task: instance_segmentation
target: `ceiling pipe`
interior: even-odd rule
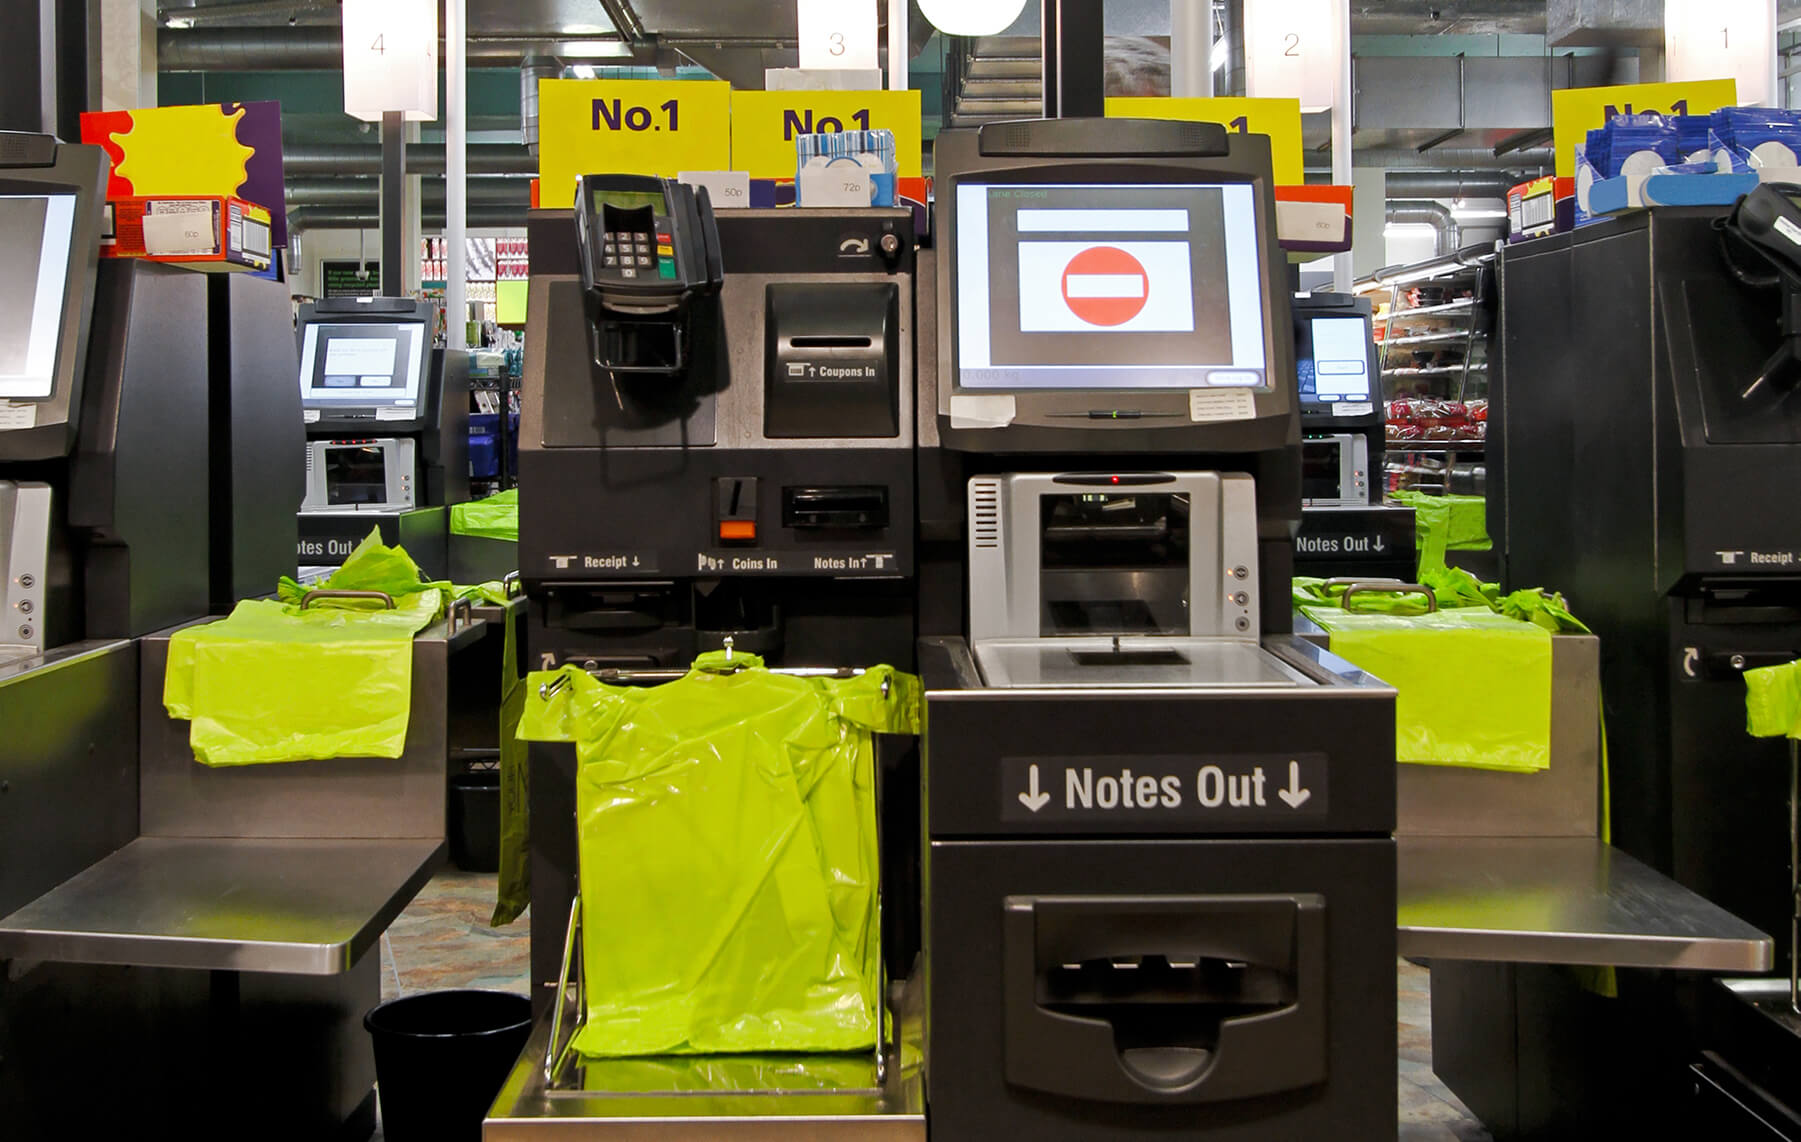
[[[376,175],[380,173],[380,145],[372,144],[296,144],[284,147],[284,170],[288,177],[308,176]],[[538,172],[537,159],[525,147],[515,144],[481,144],[468,147],[468,168],[471,175],[498,175],[535,176]],[[441,144],[415,143],[407,145],[406,168],[409,174],[441,176],[446,172],[445,150]]]
[[[378,210],[371,208],[320,206],[290,210],[287,217],[290,236],[316,229],[362,229],[373,230],[379,225]],[[526,225],[528,210],[524,205],[514,208],[472,203],[467,212],[467,226],[471,228],[506,228],[523,229]],[[445,213],[441,204],[423,209],[420,225],[425,232],[441,232],[445,224]]]
[[[1391,170],[1443,170],[1501,171],[1522,175],[1516,182],[1540,172],[1548,173],[1554,167],[1555,159],[1552,149],[1548,147],[1511,152],[1498,160],[1489,148],[1437,148],[1422,155],[1413,148],[1358,147],[1354,155],[1354,167],[1381,167]],[[1310,165],[1325,169],[1323,155],[1307,155]]]
[[[341,10],[338,5],[321,0],[226,0],[218,3],[200,3],[163,9],[158,18],[162,26],[183,29],[203,24],[245,20],[250,18],[269,16],[286,18],[290,23],[295,20],[340,22]]]
[[[1432,226],[1436,232],[1437,253],[1442,256],[1461,248],[1461,229],[1451,210],[1441,203],[1430,200],[1394,199],[1386,203],[1386,222],[1394,224],[1423,224]]]
[[[163,72],[224,71],[276,71],[341,70],[343,59],[342,33],[338,25],[219,27],[215,28],[160,28],[157,34],[158,69]],[[516,68],[527,55],[557,53],[559,43],[570,40],[608,40],[615,37],[601,36],[549,36],[536,38],[471,36],[468,41],[468,63],[470,67]],[[605,63],[630,64],[633,60],[616,59]]]
[[[1406,170],[1389,172],[1386,176],[1386,192],[1388,197],[1398,199],[1504,199],[1512,187],[1521,181],[1509,172],[1492,170]]]
[[[290,208],[365,206],[379,200],[379,181],[374,178],[328,178],[311,177],[286,179],[286,200]],[[489,205],[525,207],[529,205],[530,192],[527,179],[471,179],[467,192],[472,203]],[[441,205],[446,199],[446,184],[442,181],[424,180],[421,189],[424,200],[428,205]]]

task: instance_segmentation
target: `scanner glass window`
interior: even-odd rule
[[[327,500],[330,505],[341,506],[385,503],[387,495],[386,452],[381,447],[332,447],[326,451]]]
[[[44,400],[52,396],[64,296],[67,281],[76,206],[74,195],[0,196],[0,261],[9,271],[0,275],[0,399]]]
[[[1000,390],[1062,389],[1117,390],[1225,387],[1266,388],[1263,264],[1254,188],[1251,184],[1007,185],[966,183],[957,186],[955,256],[957,383],[963,389]]]
[[[1146,494],[1134,492],[1043,496],[1041,500],[1041,636],[1113,635],[1186,635],[1189,631],[1189,582],[1190,506],[1187,494]]]

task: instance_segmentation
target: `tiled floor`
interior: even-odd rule
[[[524,993],[528,990],[529,923],[525,916],[501,930],[488,927],[496,884],[494,876],[447,871],[438,875],[392,926],[382,948],[383,997],[442,988],[473,987],[502,989]],[[1399,1097],[1401,1142],[1489,1142],[1490,1136],[1432,1073],[1427,971],[1403,962],[1398,965],[1399,1001]]]

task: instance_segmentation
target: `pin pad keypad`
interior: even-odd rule
[[[649,215],[648,210],[609,211],[608,222],[615,225],[604,233],[603,267],[628,280],[647,278],[674,279],[676,275],[670,223],[666,217]]]

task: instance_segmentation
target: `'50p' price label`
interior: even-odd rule
[[[730,167],[730,86],[724,82],[637,80],[544,80],[540,82],[540,205],[545,208],[569,208],[573,203],[575,183],[582,175],[605,172],[630,173],[676,177],[681,170],[720,170]]]

